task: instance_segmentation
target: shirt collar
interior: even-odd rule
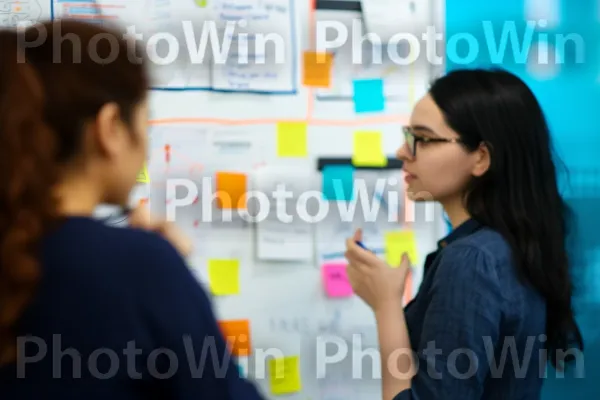
[[[467,236],[473,233],[481,228],[481,224],[473,219],[469,219],[460,225],[444,238],[438,241],[438,248],[443,248],[451,243],[456,240]]]

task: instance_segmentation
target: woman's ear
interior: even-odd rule
[[[481,177],[487,172],[490,167],[491,163],[491,155],[490,146],[486,143],[481,143],[479,147],[473,152],[473,157],[475,157],[474,165],[472,171],[472,175],[476,177]]]
[[[107,103],[100,108],[93,125],[94,138],[98,149],[102,154],[111,155],[120,149],[122,138],[123,130],[120,112],[118,105],[114,103]]]

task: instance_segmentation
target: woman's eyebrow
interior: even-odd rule
[[[423,125],[412,125],[411,128],[416,131],[421,131],[421,132],[430,134],[434,136],[439,136],[438,134],[433,131],[430,127]]]

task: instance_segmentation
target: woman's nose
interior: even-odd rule
[[[407,143],[405,143],[397,150],[396,155],[397,159],[404,161],[412,160],[412,154],[409,148]]]

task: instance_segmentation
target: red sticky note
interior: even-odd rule
[[[353,295],[353,291],[347,276],[346,264],[340,263],[331,263],[323,265],[322,269],[323,281],[326,293],[328,297],[347,297]]]

